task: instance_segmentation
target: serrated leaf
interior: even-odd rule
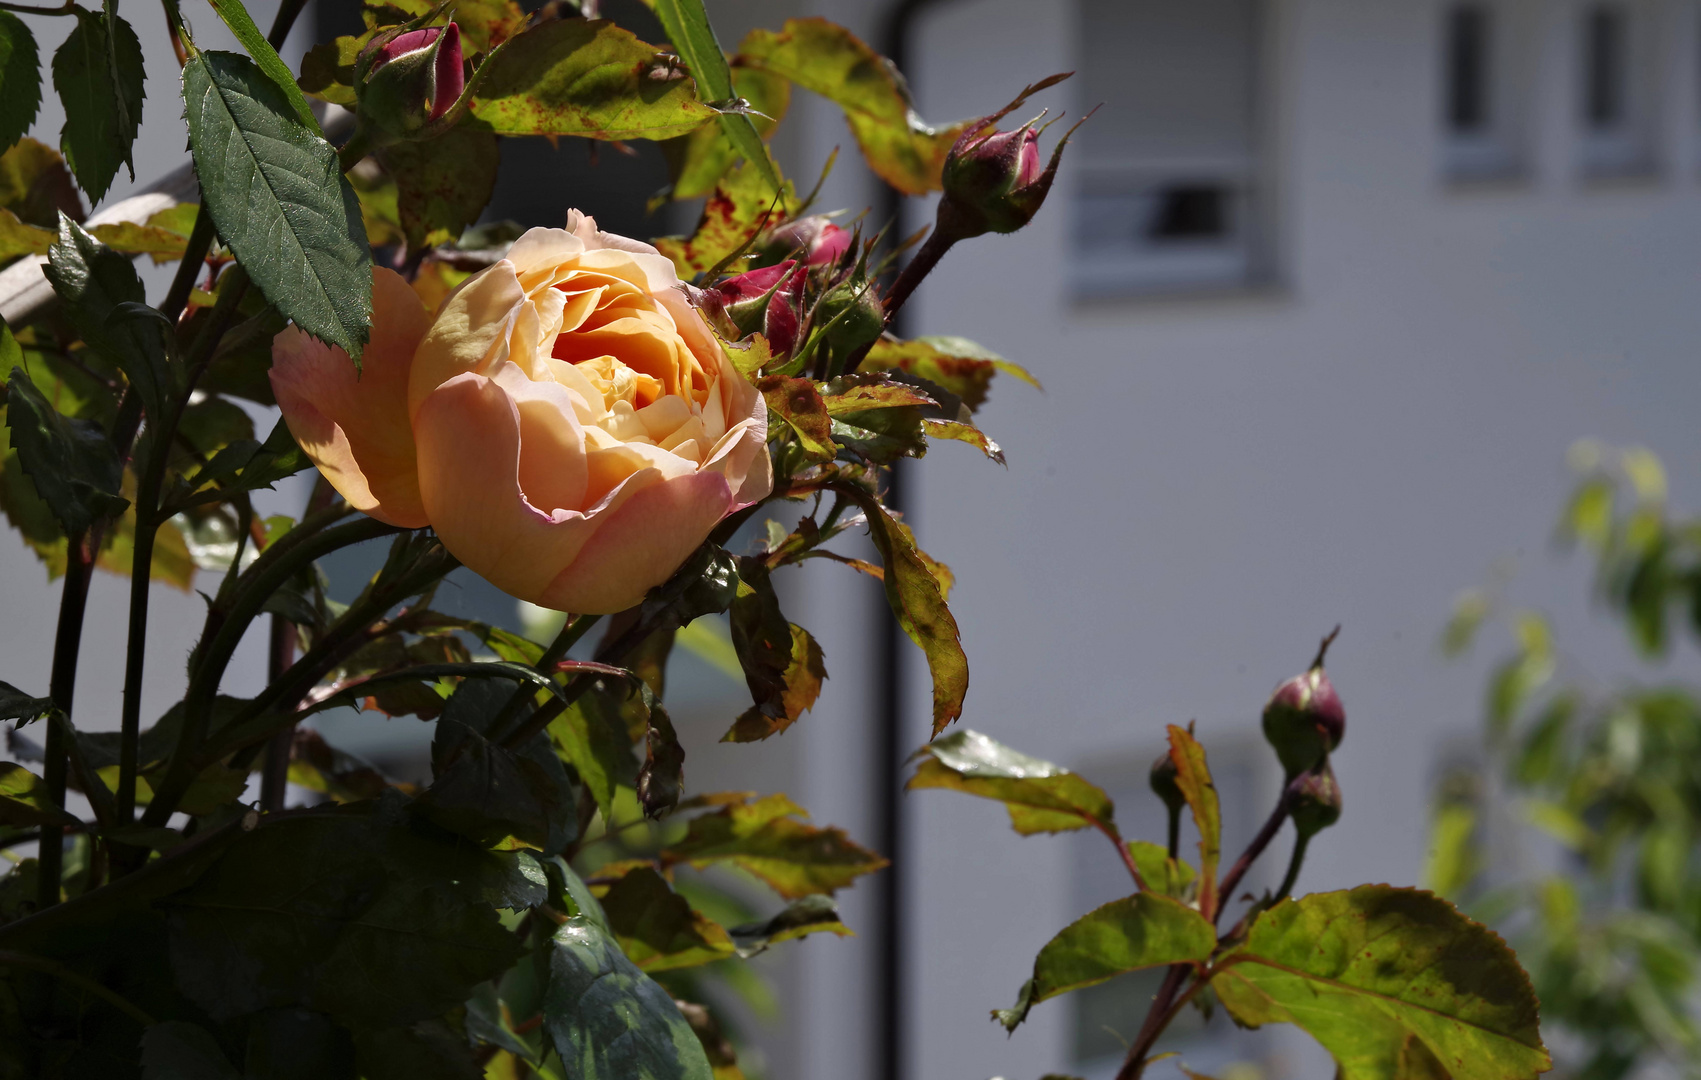
[[[1416,1039],[1454,1080],[1509,1080],[1533,1077],[1552,1066],[1539,1034],[1537,998],[1514,955],[1499,937],[1429,892],[1369,884],[1349,891],[1325,893],[1282,902],[1262,914],[1212,983],[1224,1005],[1242,1024],[1294,1023],[1308,1031],[1337,1059],[1342,1080],[1392,1080],[1410,1076],[1411,1040]]]
[[[666,147],[674,179],[667,196],[675,200],[704,197],[710,194],[727,171],[743,158],[721,124],[706,124],[689,134],[669,142]],[[736,62],[731,67],[734,94],[749,105],[747,115],[761,139],[768,139],[789,110],[791,84],[781,76]]]
[[[905,789],[942,788],[1002,802],[1008,810],[1013,828],[1022,835],[1068,831],[1089,827],[1112,826],[1114,810],[1112,801],[1102,790],[1085,779],[1053,763],[1022,754],[978,732],[966,728],[929,743],[916,755],[923,759]]]
[[[140,1060],[143,1080],[241,1080],[241,1074],[232,1066],[215,1038],[202,1027],[182,1021],[166,1021],[147,1028],[142,1035]]]
[[[21,765],[9,762],[0,762],[0,825],[27,827],[50,825],[80,826],[80,820],[54,804],[44,781]]]
[[[755,30],[740,44],[739,59],[775,73],[839,105],[871,168],[886,182],[904,193],[919,194],[938,189],[947,151],[963,128],[962,123],[939,129],[925,123],[916,113],[903,77],[884,58],[844,28],[821,18],[789,19],[779,31]]]
[[[741,163],[726,173],[707,200],[695,229],[689,238],[664,237],[656,241],[656,249],[673,261],[681,277],[690,278],[713,268],[744,247],[762,231],[791,217],[801,207],[791,184],[786,180],[777,196],[759,171]]]
[[[626,683],[605,680],[583,695],[549,725],[549,734],[558,755],[573,767],[594,798],[606,821],[613,819],[615,793],[619,787],[635,785],[639,765],[632,752],[632,743],[622,718],[620,701],[629,693]]]
[[[943,438],[964,442],[982,451],[985,456],[999,464],[1005,464],[1005,458],[1000,446],[978,428],[971,424],[928,417],[922,420],[924,433],[930,438]]]
[[[1034,1004],[1071,991],[1086,988],[1127,972],[1177,963],[1198,963],[1208,959],[1218,943],[1212,925],[1195,910],[1174,899],[1149,893],[1141,893],[1105,904],[1077,920],[1051,939],[1036,956],[1032,978],[1023,986],[1013,1009],[994,1011],[994,1016],[1011,1032],[1024,1020]]]
[[[10,443],[17,452],[21,468],[67,534],[81,534],[96,521],[120,515],[129,504],[119,493],[123,468],[104,431],[96,422],[65,417],[46,402],[22,368],[13,368],[7,387],[7,415]]]
[[[583,915],[571,917],[554,935],[547,954],[547,983],[543,1005],[543,1032],[575,1080],[712,1080],[712,1071],[698,1039],[666,991],[636,967],[598,925]]]
[[[852,883],[855,878],[887,866],[887,860],[851,842],[840,828],[815,828],[798,819],[807,814],[782,793],[749,802],[741,802],[693,819],[684,838],[661,853],[664,863],[688,862],[699,869],[716,862],[731,862],[765,881],[784,898],[795,899],[818,893],[829,894]]]
[[[828,383],[822,392],[822,399],[827,413],[834,417],[871,410],[909,406],[933,407],[938,403],[915,386],[897,382],[880,373],[862,373],[839,377]]]
[[[56,709],[50,697],[32,697],[9,683],[0,681],[0,722],[13,721],[20,727],[49,716]]]
[[[465,229],[477,220],[489,202],[496,184],[499,153],[496,135],[467,126],[460,126],[433,140],[398,143],[380,150],[379,159],[396,183],[398,217],[409,251],[420,251],[457,240]]]
[[[144,66],[140,45],[130,24],[114,14],[110,20],[80,8],[75,11],[76,25],[55,54],[52,65],[54,86],[64,105],[65,121],[61,134],[61,151],[81,187],[96,204],[104,197],[120,165],[130,165],[133,176],[132,149],[142,117]]]
[[[371,330],[371,260],[356,197],[341,171],[335,149],[301,123],[284,95],[246,56],[208,51],[192,54],[184,68],[184,94],[190,141],[204,202],[221,236],[272,304],[304,330],[358,359]]]
[[[1217,871],[1221,850],[1221,813],[1219,800],[1208,766],[1204,748],[1188,731],[1171,724],[1168,729],[1171,759],[1177,768],[1176,782],[1187,801],[1200,836],[1199,905],[1208,918],[1215,916],[1217,909]]]
[[[734,955],[734,945],[724,929],[698,912],[650,866],[633,867],[610,887],[601,899],[611,929],[625,953],[639,969],[650,972],[697,966]]]
[[[861,365],[863,371],[898,370],[955,395],[972,413],[984,405],[993,378],[1001,370],[1039,389],[1043,389],[1035,378],[1021,367],[964,338],[934,335],[904,342],[886,336],[876,342]]]
[[[285,422],[280,418],[263,444],[250,439],[239,439],[223,447],[199,470],[185,482],[185,495],[198,492],[210,484],[216,484],[219,494],[227,495],[273,487],[278,481],[311,467],[312,463],[295,441]]]
[[[718,106],[720,125],[737,152],[761,174],[770,192],[778,192],[781,181],[760,134],[748,114],[736,107],[736,97],[731,70],[710,24],[702,0],[654,0],[654,9],[671,41],[688,67],[698,87],[699,97]]]
[[[145,413],[151,418],[163,417],[165,403],[175,388],[167,363],[163,337],[166,327],[152,319],[128,317],[127,312],[139,309],[146,313],[144,287],[129,259],[109,249],[63,213],[44,273],[64,305],[68,318],[87,344],[108,362],[124,372],[141,397]]]
[[[780,417],[796,436],[798,443],[811,461],[829,461],[838,453],[838,446],[832,440],[832,422],[820,393],[811,379],[769,375],[761,379],[757,384],[771,413]]]
[[[290,103],[298,120],[313,134],[322,136],[323,132],[308,105],[293,75],[255,24],[240,0],[207,0],[259,68]]]
[[[690,81],[662,61],[657,50],[611,22],[560,18],[517,35],[488,60],[471,105],[472,118],[498,135],[571,135],[607,140],[662,139],[688,133],[717,115],[695,98]]]
[[[0,12],[0,149],[9,149],[23,137],[35,119],[41,101],[41,76],[38,49],[33,35],[23,21],[10,12]]]
[[[885,570],[883,581],[888,602],[904,631],[925,653],[933,683],[933,735],[937,735],[961,714],[970,676],[956,621],[946,604],[944,586],[914,543],[913,534],[866,491],[854,485],[840,483],[831,488],[856,502],[866,515],[872,540],[881,554]],[[905,410],[879,410],[875,413],[894,414]]]

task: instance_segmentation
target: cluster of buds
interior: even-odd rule
[[[428,137],[433,124],[443,119],[462,98],[465,82],[460,30],[453,21],[442,26],[402,27],[379,35],[363,50],[355,65],[357,112],[363,130],[378,144]]]
[[[1313,664],[1304,672],[1279,684],[1264,708],[1262,720],[1264,735],[1276,752],[1286,772],[1286,807],[1302,842],[1337,822],[1342,812],[1341,791],[1329,757],[1344,737],[1345,715],[1342,703],[1324,668],[1325,654],[1339,631],[1338,626],[1322,642]]]

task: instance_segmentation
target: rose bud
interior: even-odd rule
[[[764,399],[737,371],[678,281],[673,264],[648,245],[601,231],[575,210],[564,229],[533,228],[518,239],[504,258],[466,280],[432,316],[405,280],[389,270],[375,269],[372,332],[360,373],[344,353],[291,326],[274,338],[271,383],[290,432],[328,480],[357,510],[403,528],[431,527],[448,552],[503,591],[539,606],[585,614],[622,612],[669,578],[724,517],[765,498],[772,486]]]
[[[721,309],[741,338],[760,329],[775,355],[790,354],[795,347],[802,316],[801,300],[806,271],[794,261],[788,260],[773,266],[760,268],[720,282],[713,290],[719,296]]]
[[[801,256],[806,265],[813,267],[836,263],[850,247],[853,238],[850,232],[834,224],[824,215],[812,215],[788,223],[772,231],[761,245],[761,254],[768,259],[787,259]]]
[[[447,113],[460,97],[464,87],[463,62],[458,24],[451,22],[442,27],[427,27],[403,32],[387,40],[379,37],[360,58],[356,72],[357,110],[363,126],[391,139],[408,138]]]
[[[1313,665],[1307,671],[1279,684],[1263,710],[1262,724],[1265,737],[1276,751],[1289,780],[1312,768],[1339,745],[1344,735],[1344,708],[1324,669],[1324,656],[1339,627],[1323,641]]]
[[[1338,821],[1342,811],[1341,791],[1330,763],[1326,759],[1319,768],[1304,773],[1292,780],[1287,789],[1288,811],[1301,838],[1307,839]]]
[[[1012,132],[987,131],[990,120],[972,125],[956,142],[946,158],[942,176],[943,196],[938,216],[940,231],[959,241],[989,232],[1008,233],[1019,230],[1035,216],[1050,190],[1068,135],[1057,145],[1048,164],[1042,170],[1038,148],[1039,132],[1029,123]]]
[[[1177,782],[1178,770],[1170,754],[1167,751],[1154,760],[1149,773],[1149,783],[1152,790],[1164,803],[1172,814],[1178,813],[1186,804],[1186,799]]]
[[[823,295],[815,307],[813,327],[822,329],[824,346],[829,354],[828,371],[837,375],[846,361],[879,338],[885,327],[885,313],[875,287],[859,273],[847,276]]]

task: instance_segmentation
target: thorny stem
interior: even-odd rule
[[[76,672],[93,561],[85,532],[68,537],[67,560],[50,677],[50,696],[56,708],[69,717],[72,710]],[[58,903],[63,865],[63,827],[56,824],[43,825],[38,851],[38,911]],[[66,742],[68,725],[49,724],[45,740],[44,778],[51,804],[58,807],[64,806],[68,763]]]

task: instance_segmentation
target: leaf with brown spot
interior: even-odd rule
[[[1002,450],[994,441],[978,428],[971,424],[932,418],[923,418],[923,427],[926,435],[932,438],[942,438],[965,442],[979,449],[990,459],[1002,465],[1006,463]]]
[[[455,240],[480,216],[494,191],[499,161],[498,141],[495,135],[466,126],[459,126],[433,140],[397,143],[378,152],[386,172],[395,179],[398,217],[409,251],[419,251]]]
[[[822,395],[829,415],[836,416],[867,410],[908,406],[935,407],[937,402],[914,385],[898,382],[883,374],[875,373],[861,373],[838,377],[830,382]]]
[[[908,341],[885,337],[876,342],[861,365],[864,371],[898,370],[934,385],[955,396],[973,413],[985,403],[992,380],[999,371],[1009,374],[1039,389],[1043,389],[1037,379],[1021,367],[964,338],[948,336],[931,336]]]
[[[666,237],[656,240],[658,250],[673,261],[681,276],[689,278],[713,268],[741,249],[764,229],[787,220],[800,207],[791,181],[785,181],[777,198],[760,171],[742,162],[726,174],[706,201],[703,212],[693,233],[688,239]]]
[[[772,375],[763,378],[757,383],[771,412],[779,416],[796,435],[800,445],[813,461],[829,461],[838,453],[838,447],[832,437],[831,419],[821,395],[815,384],[810,379]]]
[[[1170,724],[1168,731],[1171,759],[1177,769],[1176,782],[1187,801],[1200,836],[1199,905],[1201,912],[1209,919],[1215,916],[1217,908],[1217,871],[1221,850],[1221,812],[1217,793],[1208,767],[1205,750],[1189,731]]]

